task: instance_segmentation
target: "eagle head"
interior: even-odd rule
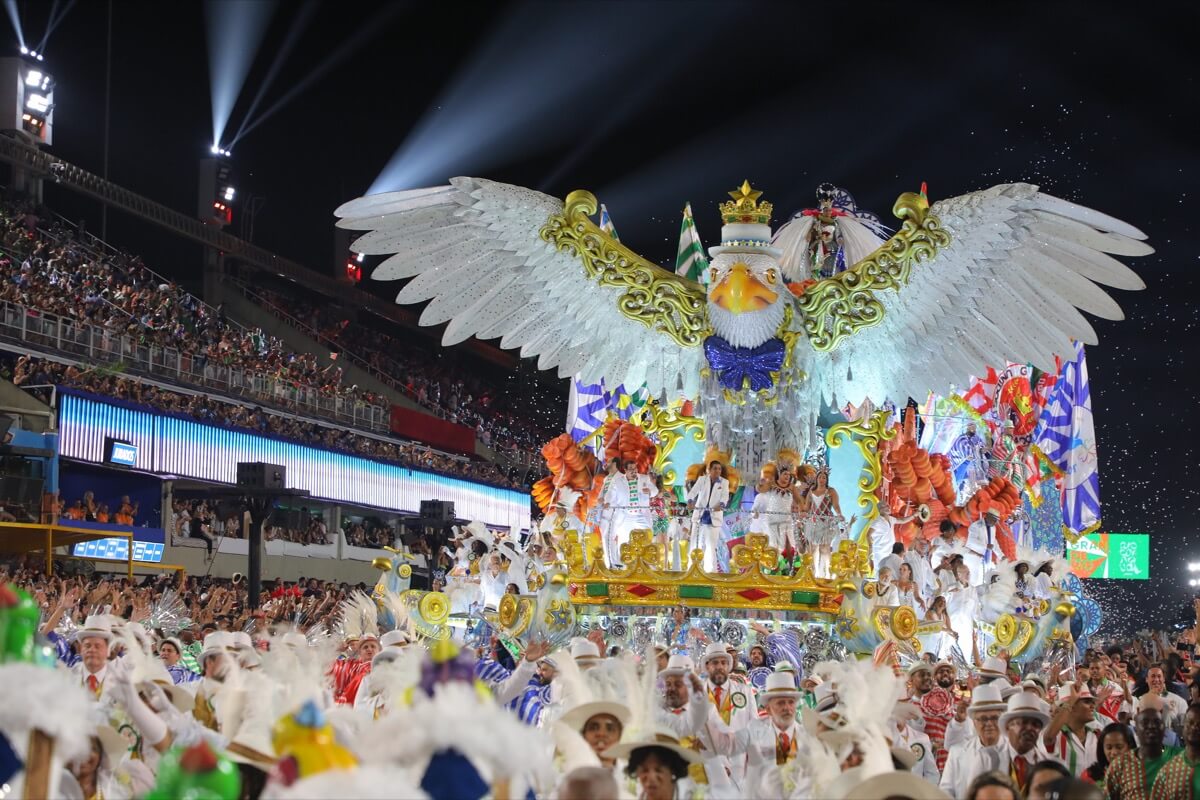
[[[709,266],[708,313],[714,332],[734,346],[750,348],[756,347],[774,336],[784,317],[787,293],[779,263],[772,255],[760,252],[727,252],[717,254]]]

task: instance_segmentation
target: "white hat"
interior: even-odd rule
[[[942,659],[944,660],[940,660],[933,665],[932,670],[934,672],[943,667],[949,667],[952,671],[956,671],[956,668],[954,664],[948,660]]]
[[[924,659],[918,659],[909,667],[908,674],[911,677],[923,671],[932,673],[933,669]]]
[[[763,689],[759,691],[757,697],[764,705],[772,699],[782,697],[786,698],[799,699],[802,694],[795,686],[793,675],[787,672],[774,672],[766,676],[766,681]]]
[[[1021,686],[1010,683],[1007,678],[998,678],[988,683],[998,687],[1001,693],[1002,698],[1006,700],[1014,694],[1021,691]]]
[[[912,772],[898,771],[889,771],[872,776],[850,788],[842,796],[848,800],[884,800],[891,797],[903,797],[912,800],[950,800],[950,796],[935,784]]]
[[[977,713],[991,711],[1004,711],[1007,707],[1002,697],[1001,688],[993,683],[977,685],[972,692],[971,702],[968,708],[968,714],[972,716]]]
[[[129,749],[129,742],[115,729],[107,724],[96,725],[94,735],[100,742],[102,754],[107,760],[109,769],[114,770],[120,763]]]
[[[1072,689],[1077,695],[1078,699],[1088,699],[1095,700],[1095,696],[1086,682],[1079,681],[1072,684],[1066,684],[1060,690],[1058,696],[1060,699],[1064,699],[1072,693]]]
[[[691,658],[685,654],[672,654],[669,658],[667,666],[658,674],[665,676],[678,675],[682,675],[693,672],[693,664]]]
[[[609,715],[617,719],[623,728],[627,726],[632,715],[627,705],[613,701],[594,701],[577,705],[566,712],[559,719],[575,731],[582,731],[588,720],[599,715]]]
[[[724,643],[717,641],[713,641],[708,645],[702,658],[701,663],[706,666],[710,661],[718,659],[726,660],[731,668],[734,660],[727,650]]]
[[[113,638],[111,619],[105,615],[91,615],[86,618],[84,625],[75,631],[74,637],[76,641],[81,641],[86,638],[102,638],[110,644]]]
[[[598,646],[592,641],[582,637],[576,637],[571,641],[570,651],[573,658],[578,662],[589,664],[603,659]]]
[[[1011,720],[1021,718],[1030,718],[1039,719],[1044,726],[1050,721],[1049,706],[1035,693],[1022,691],[1014,695],[1008,700],[1006,712],[1001,716],[999,723],[1002,728]]]
[[[1032,692],[1043,698],[1046,696],[1046,687],[1040,676],[1032,675],[1027,677],[1019,684],[1019,688],[1024,691]]]
[[[396,629],[385,632],[379,640],[380,645],[385,648],[390,646],[403,647],[411,643],[411,639],[407,633],[401,629]]]
[[[229,632],[221,631],[214,631],[204,638],[200,659],[202,660],[206,657],[218,653],[225,653],[233,647],[233,637]]]
[[[811,684],[814,688],[823,684],[824,682],[819,675],[811,674],[803,677],[800,682],[802,689],[806,683]]]
[[[698,764],[702,762],[700,754],[681,745],[673,732],[665,728],[659,728],[653,734],[638,741],[619,743],[605,750],[601,755],[606,758],[617,760],[622,759],[628,760],[631,755],[637,750],[652,747],[660,747],[671,751],[679,755],[687,764]]]
[[[1007,674],[1007,665],[1005,661],[998,657],[993,656],[985,659],[979,670],[980,676],[986,678],[994,678],[1005,677]]]
[[[156,679],[152,681],[159,686],[175,708],[184,713],[190,714],[194,708],[195,700],[192,690],[182,685],[177,685],[173,683]]]
[[[243,631],[234,631],[231,636],[232,641],[231,646],[235,649],[254,649],[253,642],[248,632]]]

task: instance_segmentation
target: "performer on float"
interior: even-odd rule
[[[852,516],[848,523],[843,519],[838,493],[829,484],[829,465],[821,465],[817,470],[808,496],[809,506],[807,513],[806,530],[808,542],[814,556],[814,573],[820,577],[828,577],[828,570],[831,553],[845,537],[845,528],[856,520],[856,516]]]
[[[650,500],[658,494],[658,490],[648,475],[639,473],[636,461],[630,459],[625,463],[623,476],[612,478],[609,482],[604,504],[611,515],[606,540],[609,567],[620,566],[620,546],[628,541],[630,533],[636,529],[652,529]]]
[[[717,570],[724,511],[730,499],[729,483],[723,476],[723,463],[715,459],[709,462],[706,473],[698,478],[687,495],[688,510],[692,515],[692,550],[703,547],[704,551],[703,569],[712,572]]]
[[[802,549],[796,529],[794,508],[800,501],[791,465],[786,463],[765,465],[762,472],[766,485],[763,491],[756,497],[753,510],[762,530],[768,537],[770,546],[778,549],[781,555],[790,551],[799,553]]]
[[[843,271],[875,251],[888,238],[889,232],[876,215],[858,208],[852,196],[845,190],[823,182],[816,190],[818,208],[805,209],[795,215],[774,234],[772,244],[783,251],[779,261],[789,281],[801,282],[826,278]]]
[[[977,489],[988,481],[988,451],[986,441],[978,434],[976,423],[972,421],[967,423],[965,432],[952,443],[948,454],[951,461],[959,503],[964,504]]]
[[[892,554],[896,538],[893,526],[905,524],[917,518],[916,513],[900,518],[894,517],[892,511],[886,502],[879,502],[878,507],[878,514],[865,533],[870,544],[872,564],[878,569],[883,560]],[[899,577],[894,575],[894,579]]]
[[[978,586],[984,583],[986,576],[994,567],[997,552],[996,529],[999,522],[999,513],[993,508],[988,508],[981,517],[968,527],[964,561],[969,571],[971,586]]]

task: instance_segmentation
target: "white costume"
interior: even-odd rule
[[[636,529],[652,529],[649,500],[658,494],[657,488],[647,475],[639,474],[632,480],[623,474],[612,476],[604,500],[610,514],[608,529],[603,531],[610,566],[620,564],[620,545],[628,541],[630,532]]]
[[[724,508],[729,501],[729,481],[720,476],[714,481],[705,473],[697,479],[687,495],[687,503],[694,506],[692,518],[692,550],[702,545],[704,549],[704,569],[708,571],[716,571],[718,548],[720,547]],[[706,511],[710,520],[707,524],[704,519]]]
[[[892,554],[892,550],[896,540],[893,525],[893,519],[886,515],[880,515],[873,520],[867,531],[871,549],[871,559],[876,569],[876,576],[883,560]],[[899,577],[897,573],[893,573],[893,580]]]
[[[730,731],[736,735],[758,720],[757,704],[751,692],[752,687],[746,684],[736,683],[727,680],[720,688],[719,705],[715,686],[706,680],[705,688],[715,716],[720,718]],[[740,755],[742,751],[738,750],[729,758],[723,759],[729,768],[732,780],[739,785],[743,785],[746,765]]]
[[[902,724],[898,727],[894,725],[891,733],[893,746],[910,751],[916,756],[917,760],[911,771],[934,784],[938,783],[940,776],[936,760],[936,753],[928,736],[921,731],[917,730],[908,724]]]
[[[986,574],[991,571],[997,549],[995,524],[989,528],[984,519],[981,518],[970,525],[967,532],[966,549],[964,556],[964,562],[970,571],[970,581],[972,586],[977,586],[984,583]]]
[[[979,738],[974,738],[950,748],[939,784],[940,788],[958,800],[967,797],[967,791],[973,779],[984,772],[995,770],[1007,774],[1010,764],[1010,748],[1002,735],[997,745],[989,747],[983,746]]]

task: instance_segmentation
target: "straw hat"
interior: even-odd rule
[[[908,676],[912,677],[921,672],[932,672],[933,670],[932,666],[922,659],[919,659],[910,666],[908,672]]]
[[[638,750],[653,747],[663,748],[678,754],[687,764],[697,764],[702,763],[702,758],[698,753],[681,745],[673,732],[664,728],[658,728],[653,734],[640,740],[621,743],[607,749],[601,755],[606,758],[617,760],[624,759],[628,761],[631,755]]]
[[[1024,691],[1033,692],[1044,699],[1046,694],[1046,687],[1042,677],[1035,675],[1031,675],[1019,684],[1019,688]]]
[[[731,668],[734,660],[722,642],[714,641],[708,645],[703,656],[701,663],[705,666],[711,661],[719,659],[724,659]]]
[[[585,666],[589,666],[603,660],[598,646],[592,641],[582,637],[576,637],[571,641],[570,651],[573,658],[581,667]]]
[[[285,647],[296,649],[304,649],[308,647],[308,640],[303,634],[296,631],[290,631],[283,634],[280,640],[280,644]]]
[[[992,656],[985,659],[979,670],[980,677],[986,679],[991,679],[1005,677],[1007,676],[1007,663],[1001,658]]]
[[[613,701],[593,701],[580,704],[575,706],[563,714],[560,719],[572,729],[581,732],[588,720],[597,715],[608,715],[616,718],[623,728],[627,726],[632,715],[629,707],[624,704]]]
[[[411,639],[405,630],[395,629],[386,632],[380,637],[379,642],[382,647],[402,647],[411,644]]]
[[[968,715],[973,716],[979,713],[991,711],[1006,711],[1007,706],[1003,699],[1001,688],[992,683],[978,685],[973,689],[971,701],[968,707]]]
[[[1040,720],[1044,726],[1050,721],[1049,707],[1037,694],[1030,692],[1019,692],[1011,697],[1007,704],[1007,709],[998,722],[1003,729],[1010,720],[1022,718],[1032,718]]]
[[[74,636],[75,641],[81,641],[86,638],[102,638],[107,642],[111,643],[113,638],[112,625],[111,619],[105,615],[91,615],[86,618],[84,625],[75,631]]]
[[[848,789],[843,796],[847,800],[886,800],[886,798],[903,797],[912,800],[950,800],[950,796],[933,783],[911,772],[893,771],[875,775]]]
[[[693,672],[693,666],[691,658],[685,654],[672,654],[669,658],[667,666],[658,673],[661,675],[666,676],[687,674]]]
[[[94,734],[100,743],[103,757],[107,760],[109,769],[116,768],[129,750],[129,744],[119,732],[108,724],[97,725]]]
[[[767,676],[765,686],[757,695],[760,702],[764,705],[772,699],[781,697],[794,699],[798,700],[802,696],[802,692],[796,689],[792,674],[785,672],[774,672]]]
[[[206,636],[203,642],[200,658],[202,660],[208,656],[219,653],[226,653],[233,648],[233,637],[229,632],[219,631],[215,631]]]

